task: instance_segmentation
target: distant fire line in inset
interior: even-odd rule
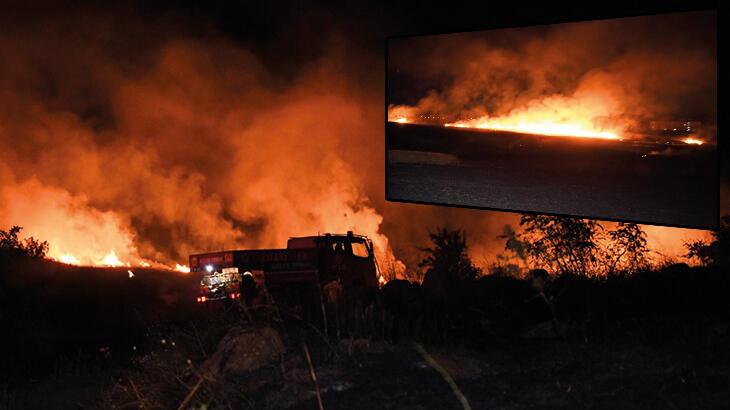
[[[586,138],[595,138],[616,140],[621,138],[616,134],[611,132],[586,130],[579,124],[564,124],[551,122],[533,123],[526,123],[522,122],[515,125],[508,125],[489,122],[473,124],[464,121],[460,121],[455,123],[448,123],[444,126],[451,127],[481,129],[516,132],[554,136],[566,136]]]

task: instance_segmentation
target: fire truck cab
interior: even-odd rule
[[[320,287],[337,280],[345,289],[355,289],[378,288],[378,270],[372,242],[368,237],[347,232],[346,234],[327,234],[321,235],[289,238],[287,248],[281,249],[236,250],[189,255],[190,271],[202,274],[198,302],[225,299],[233,299],[241,297],[243,283],[253,280],[258,287],[264,287],[269,290],[279,288],[294,290],[298,288],[311,288],[312,284]]]

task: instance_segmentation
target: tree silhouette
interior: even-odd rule
[[[434,232],[429,232],[429,237],[432,243],[432,247],[421,248],[426,254],[418,266],[426,269],[426,278],[437,276],[449,281],[456,281],[473,280],[481,273],[480,269],[474,266],[467,253],[468,248],[466,234],[460,230],[450,230],[446,228],[442,228]]]
[[[36,258],[43,258],[46,256],[48,249],[48,245],[47,241],[40,241],[32,237],[29,237],[24,240],[19,240],[19,234],[22,228],[18,226],[14,226],[7,230],[0,230],[0,251],[11,256],[26,256]]]
[[[428,325],[435,333],[446,337],[450,324],[464,320],[465,307],[470,301],[469,295],[477,276],[481,273],[480,269],[474,266],[468,255],[468,251],[466,234],[460,230],[450,230],[446,228],[441,228],[434,232],[428,232],[432,245],[421,249],[425,254],[419,265],[425,272],[422,288],[427,301],[425,305],[429,312],[427,316],[431,318]]]
[[[730,214],[722,217],[720,228],[712,233],[713,239],[710,243],[701,240],[684,244],[688,251],[686,255],[687,257],[701,261],[704,265],[726,266],[730,265]]]
[[[648,249],[646,235],[637,224],[629,223],[618,223],[617,228],[608,232],[608,240],[609,240],[605,254],[607,270],[606,274],[611,275],[619,271],[624,272],[634,272],[648,268],[649,264],[647,257]]]
[[[10,230],[6,231],[4,230],[0,230],[0,249],[22,249],[22,244],[18,238],[18,235],[22,228],[18,226],[13,226]]]
[[[600,261],[600,254],[597,242],[599,231],[603,228],[595,221],[539,215],[522,215],[520,224],[525,232],[521,235],[524,252],[539,266],[543,266],[554,272],[573,274],[595,274],[597,270],[597,265]]]
[[[619,272],[634,272],[649,267],[647,242],[645,233],[637,224],[625,223],[617,223],[616,229],[608,230],[596,221],[571,218],[537,215],[522,215],[520,224],[523,229],[519,234],[508,228],[499,238],[505,240],[505,249],[524,263],[529,268],[543,268],[553,273],[593,276],[611,275]]]

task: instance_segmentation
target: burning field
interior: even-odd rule
[[[473,257],[486,267],[504,248],[495,238],[506,225],[516,226],[519,215],[389,203],[383,196],[382,76],[356,60],[381,65],[382,46],[351,24],[351,32],[330,21],[331,30],[342,30],[341,45],[326,41],[332,31],[312,33],[279,16],[280,32],[259,47],[204,23],[189,29],[185,18],[139,16],[130,11],[81,9],[58,19],[50,7],[46,17],[27,12],[5,14],[0,42],[0,60],[8,68],[0,81],[0,227],[22,226],[25,234],[48,241],[51,259],[79,265],[173,268],[185,271],[189,254],[216,250],[277,247],[290,237],[351,230],[373,239],[381,265],[396,273],[417,269],[418,247],[427,242],[426,227],[469,227]],[[392,107],[391,116],[405,110],[411,122],[431,112],[457,113],[467,119],[478,115],[461,111],[492,87],[506,99],[515,94],[519,78],[505,82],[498,78],[514,65],[531,78],[515,103],[525,103],[552,90],[546,82],[550,78],[576,92],[548,100],[556,106],[563,101],[593,109],[599,100],[589,93],[593,84],[617,84],[605,78],[613,72],[592,71],[575,84],[573,72],[563,72],[559,57],[567,51],[547,41],[530,41],[528,49],[556,60],[541,71],[512,53],[477,49],[458,52],[476,58],[471,65],[442,64],[459,60],[449,54],[421,66],[429,77],[453,72],[453,86],[429,95],[412,107]],[[647,227],[652,247],[666,257],[683,258],[684,242],[707,237],[707,232]],[[700,50],[685,55],[681,66],[669,64],[666,98],[676,98],[674,89],[703,67]],[[635,73],[631,84],[637,83],[647,68],[634,62],[640,56],[622,55],[605,63]],[[293,55],[285,65],[276,57],[282,50],[299,49],[281,38],[307,37],[311,52]],[[595,42],[616,55],[605,33],[594,33]],[[477,70],[482,56],[497,64],[500,70]],[[569,49],[572,63],[584,62],[583,48]],[[584,37],[556,31],[556,45],[563,37]],[[692,106],[703,107],[711,100],[691,101]],[[144,28],[150,26],[159,28],[151,38]],[[462,124],[456,117],[438,120],[447,123]],[[595,110],[605,116],[614,105]],[[122,28],[113,21],[130,22]],[[133,52],[127,44],[139,44]],[[419,60],[404,58],[409,65]]]
[[[728,403],[723,382],[727,377],[727,232],[554,218],[532,219],[527,215],[390,202],[384,196],[385,160],[389,160],[388,191],[394,199],[429,201],[437,187],[445,202],[458,198],[456,183],[434,183],[488,174],[498,192],[484,191],[467,205],[529,197],[529,209],[580,214],[586,205],[605,217],[708,226],[704,205],[712,199],[702,174],[716,172],[705,157],[716,154],[713,78],[705,77],[707,50],[693,47],[705,35],[698,32],[658,49],[630,52],[606,31],[536,29],[543,36],[519,35],[496,45],[466,40],[459,49],[437,38],[417,39],[418,47],[407,46],[388,76],[390,111],[383,114],[383,54],[380,10],[319,9],[282,12],[280,5],[244,6],[230,13],[196,4],[172,11],[161,5],[94,7],[23,7],[0,14],[0,252],[0,408],[358,408],[462,407],[466,396],[473,407],[529,408],[543,401],[556,408],[659,406]],[[292,236],[300,243],[327,234],[331,240],[359,237],[344,250],[378,274],[367,291],[346,293],[341,288],[317,286],[315,296],[284,288],[284,304],[273,298],[253,305],[243,293],[201,304],[202,273],[189,255],[311,255],[311,265],[325,259],[311,249],[284,248]],[[589,198],[582,187],[597,180],[608,184],[600,199]],[[630,216],[610,212],[631,197]],[[341,268],[343,257],[330,247],[329,262]],[[651,204],[659,197],[668,205],[661,216]],[[652,177],[661,175],[666,184],[644,189]],[[682,50],[681,64],[671,60],[665,50]],[[601,70],[594,67],[587,51],[600,54]],[[626,176],[602,161],[636,171]],[[559,202],[549,187],[562,180]],[[516,165],[526,186],[514,183]],[[388,120],[387,156],[382,124]],[[632,23],[637,35],[652,30]],[[582,40],[565,48],[566,39]]]
[[[712,12],[696,12],[434,36],[389,39],[388,84],[388,149],[390,153],[388,191],[391,199],[477,207],[552,213],[706,228],[715,226],[718,218],[716,14]],[[414,161],[404,164],[395,150],[455,154],[461,163],[446,166]]]

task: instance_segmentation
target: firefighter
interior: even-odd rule
[[[252,306],[254,302],[259,290],[253,275],[251,272],[246,271],[243,275],[240,284],[240,293],[243,299],[246,306]]]

